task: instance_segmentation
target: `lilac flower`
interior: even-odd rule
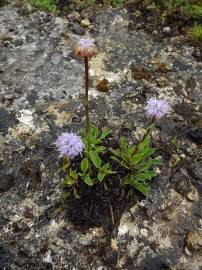
[[[146,112],[146,113],[148,116],[152,116],[158,119],[159,119],[168,113],[170,110],[171,109],[169,103],[165,100],[159,100],[155,98],[150,98],[147,102],[147,104],[145,108]]]
[[[94,41],[90,38],[82,38],[78,41],[78,45],[79,45],[84,48],[88,49],[94,46],[95,46]]]
[[[81,38],[77,43],[75,47],[75,52],[79,57],[83,58],[87,57],[91,57],[97,54],[97,49],[94,43],[94,40],[89,37],[83,37],[85,38]]]
[[[60,154],[61,157],[67,156],[68,157],[71,159],[73,159],[78,155],[82,153],[84,146],[81,137],[73,133],[64,133],[58,137],[54,144],[56,146],[57,150]]]

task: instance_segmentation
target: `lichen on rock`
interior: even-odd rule
[[[60,203],[64,193],[61,183],[62,176],[58,164],[58,157],[52,145],[60,132],[79,132],[84,125],[82,99],[83,92],[83,63],[72,52],[75,42],[86,30],[80,14],[69,14],[68,19],[37,10],[28,10],[14,3],[0,7],[0,118],[0,203],[1,207],[0,220],[1,239],[0,250],[0,269],[117,269],[175,269],[200,270],[202,263],[200,251],[201,247],[200,219],[201,157],[201,136],[199,122],[201,118],[202,86],[201,72],[202,64],[194,58],[192,45],[181,43],[181,37],[169,38],[158,41],[142,29],[127,30],[131,15],[128,11],[112,9],[91,11],[94,36],[100,52],[90,63],[90,72],[92,76],[92,83],[90,89],[90,99],[91,121],[105,127],[110,127],[114,133],[114,140],[123,135],[130,141],[135,142],[140,138],[147,124],[144,109],[147,99],[154,96],[168,100],[174,109],[171,115],[156,124],[161,133],[153,134],[153,142],[159,150],[159,154],[165,161],[161,174],[153,181],[151,194],[144,202],[138,195],[136,203],[123,213],[119,222],[107,233],[101,225],[83,231],[72,224],[61,210]],[[96,88],[98,81],[105,78],[110,83],[110,91],[100,93]]]

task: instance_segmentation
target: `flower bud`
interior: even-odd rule
[[[84,37],[79,40],[75,46],[75,51],[76,55],[77,55],[82,58],[88,58],[93,56],[97,54],[97,49],[93,39],[86,37]]]

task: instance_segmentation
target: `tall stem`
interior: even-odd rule
[[[88,57],[86,57],[84,58],[85,66],[85,99],[84,97],[85,105],[85,114],[86,120],[85,118],[86,124],[86,132],[90,131],[89,130],[89,106],[88,95],[89,79],[89,72],[88,61]]]

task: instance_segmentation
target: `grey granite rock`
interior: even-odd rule
[[[0,195],[1,214],[3,221],[0,225],[1,234],[0,253],[0,268],[12,270],[25,269],[64,269],[78,270],[85,269],[124,269],[174,269],[200,270],[202,265],[200,250],[200,220],[201,216],[199,190],[194,180],[187,172],[184,164],[192,164],[194,158],[201,156],[201,148],[184,136],[193,118],[186,119],[181,104],[189,104],[197,116],[202,102],[202,81],[201,77],[202,63],[196,60],[193,55],[195,49],[187,44],[178,45],[178,37],[156,41],[147,33],[141,29],[128,31],[129,15],[125,10],[119,11],[112,9],[96,11],[88,16],[95,31],[94,37],[99,50],[98,55],[90,60],[90,72],[91,76],[90,99],[91,121],[112,129],[116,138],[123,134],[132,142],[138,141],[149,121],[145,118],[144,109],[147,98],[154,96],[167,99],[174,108],[177,104],[178,112],[173,111],[165,120],[158,121],[158,132],[153,135],[154,141],[166,163],[160,176],[153,181],[151,196],[145,200],[138,203],[125,212],[111,234],[106,235],[102,227],[91,228],[86,232],[79,231],[61,215],[56,213],[58,203],[64,194],[61,184],[62,178],[59,171],[58,157],[52,146],[58,134],[64,131],[72,131],[79,132],[84,123],[84,115],[82,103],[83,91],[83,62],[73,54],[74,43],[86,32],[79,24],[80,19],[78,13],[68,19],[60,18],[42,11],[24,10],[20,7],[10,4],[0,8],[0,122],[0,167],[6,175],[11,173],[15,175],[15,185]],[[108,80],[110,90],[106,93],[96,91],[96,85],[103,78]],[[176,136],[179,146],[174,147],[169,141]],[[199,167],[194,172],[194,177],[198,177]],[[179,164],[180,172],[177,176],[175,170]],[[163,139],[158,135],[162,128]],[[145,77],[145,71],[150,75]],[[161,152],[162,146],[166,151]]]

